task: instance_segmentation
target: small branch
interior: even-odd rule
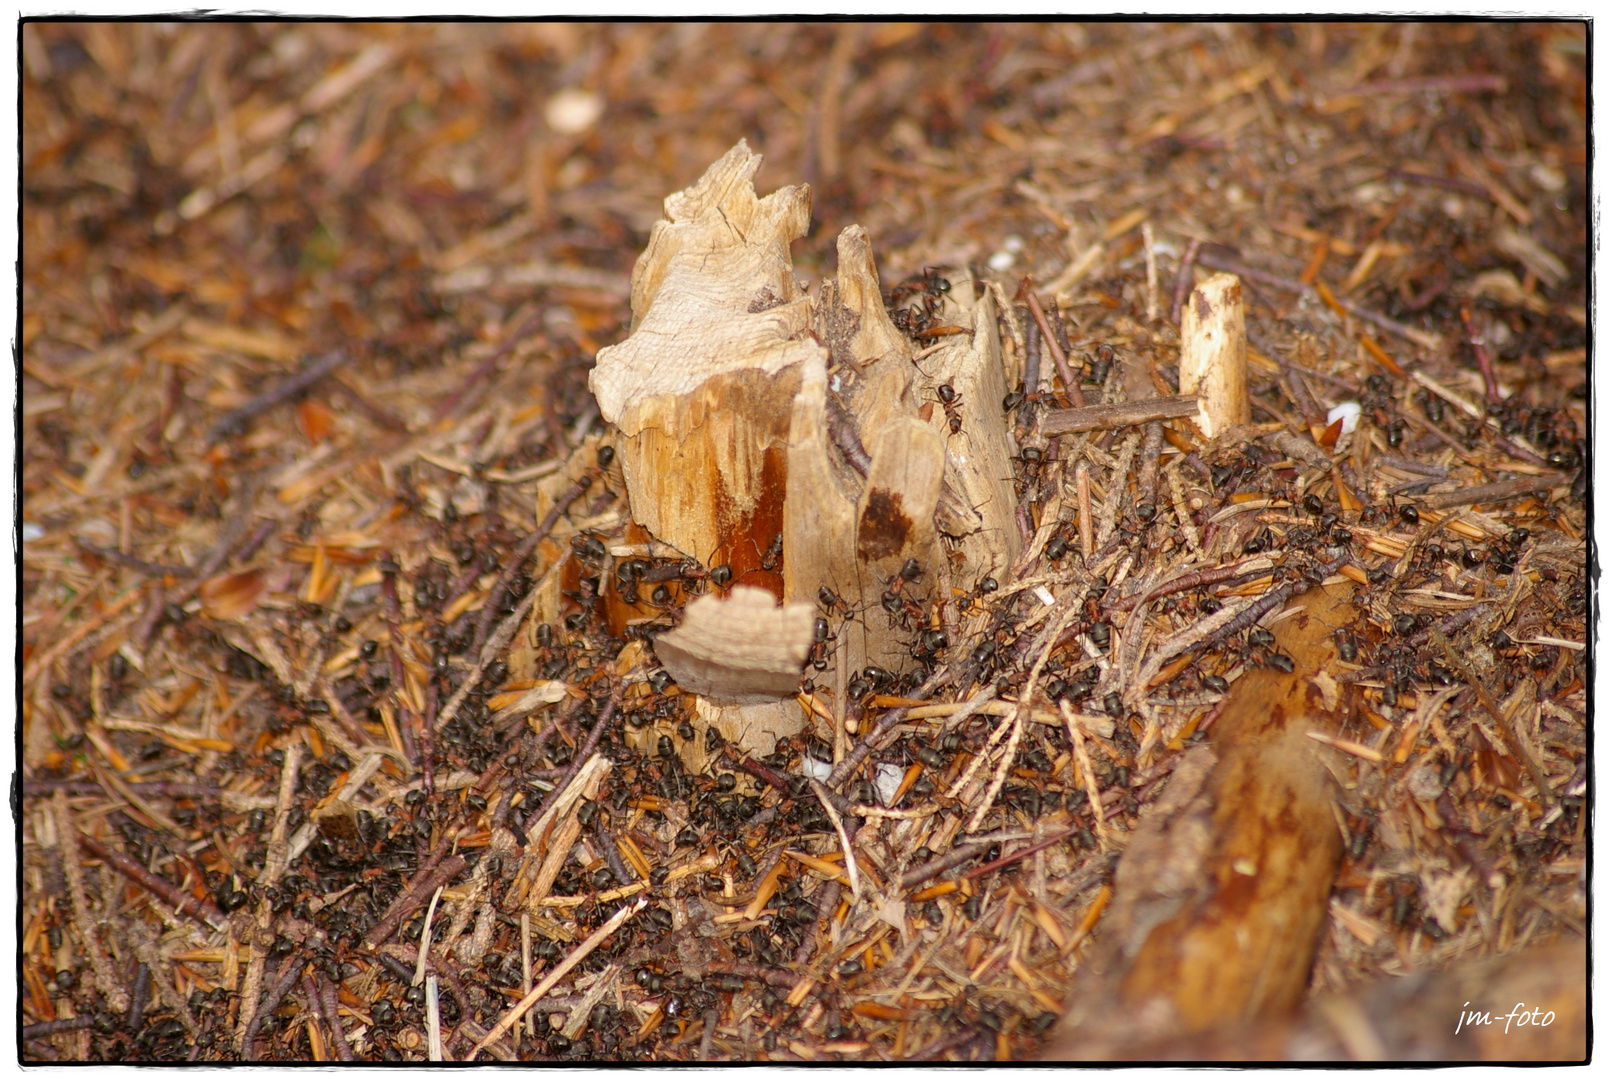
[[[1252,577],[1265,575],[1272,569],[1273,563],[1264,556],[1247,562],[1241,562],[1186,573],[1144,591],[1140,591],[1115,599],[1109,603],[1103,603],[1102,610],[1108,612],[1129,611],[1141,603],[1179,592],[1223,583],[1247,574]],[[1248,565],[1254,567],[1248,571]]]
[[[256,1057],[254,1043],[263,1021],[275,1011],[304,969],[304,964],[293,957],[287,957],[284,961],[284,969],[247,1021],[243,1035],[241,1052],[248,1061]]]
[[[622,908],[575,949],[562,961],[528,994],[502,1017],[492,1030],[475,1045],[465,1057],[466,1061],[473,1061],[480,1051],[499,1039],[544,995],[599,945],[647,905],[647,897],[641,897],[632,904]]]
[[[478,651],[485,643],[509,584],[520,572],[537,547],[555,528],[559,519],[577,499],[591,487],[595,478],[595,470],[591,470],[579,478],[566,493],[559,498],[534,531],[522,541],[510,557],[504,569],[487,597],[476,625],[473,648]]]
[[[1469,74],[1464,75],[1438,76],[1383,80],[1361,83],[1354,87],[1352,92],[1361,95],[1396,93],[1465,93],[1488,92],[1503,93],[1509,85],[1504,76],[1492,74]]]
[[[1468,340],[1474,352],[1482,378],[1485,395],[1488,402],[1494,404],[1501,402],[1502,398],[1492,356],[1486,347],[1483,336],[1477,329],[1471,309],[1466,305],[1459,310],[1468,335]]]
[[[71,842],[72,836],[81,835],[72,821],[65,793],[59,791],[53,796],[52,807],[58,847],[71,901],[75,925],[89,953],[89,958],[102,994],[113,1010],[120,1012],[128,1008],[129,1000],[128,991],[121,983],[105,949],[99,921],[94,918],[87,900],[82,864],[77,845]]]
[[[900,883],[902,888],[910,889],[974,858],[986,852],[993,841],[973,841],[959,846],[944,854],[918,866],[910,868],[902,877]]]
[[[459,388],[442,401],[433,414],[431,427],[455,412],[468,394],[495,371],[497,366],[541,321],[542,312],[538,310],[529,315],[511,334],[507,335],[492,354],[461,380]]]
[[[330,1029],[338,1058],[343,1062],[350,1062],[354,1060],[350,1046],[347,1041],[343,1025],[339,1017],[339,1004],[335,984],[315,971],[314,980],[323,1009],[325,1022]]]
[[[365,948],[375,949],[388,940],[402,922],[423,904],[425,900],[463,871],[467,864],[465,856],[455,854],[444,859],[432,871],[418,875],[405,894],[401,896],[364,938]]]
[[[1437,510],[1480,503],[1491,503],[1529,495],[1538,490],[1543,490],[1565,481],[1563,476],[1529,476],[1498,481],[1483,485],[1433,495],[1417,500],[1418,506]]]
[[[1181,322],[1183,304],[1193,283],[1193,267],[1202,245],[1200,239],[1192,239],[1189,244],[1179,266],[1170,313],[1171,322],[1176,326]]]
[[[1525,765],[1538,790],[1539,799],[1550,809],[1555,805],[1555,798],[1546,776],[1526,745],[1519,738],[1513,726],[1493,699],[1483,683],[1474,673],[1446,636],[1433,627],[1428,630],[1429,638],[1443,653],[1465,682],[1473,688],[1483,708],[1492,716],[1498,728]]]
[[[75,544],[82,550],[96,556],[136,570],[150,577],[160,577],[168,575],[187,578],[194,576],[195,570],[185,566],[170,566],[153,563],[115,549],[96,544],[79,537],[73,537]]]
[[[619,848],[610,829],[604,826],[601,816],[594,822],[594,836],[610,870],[621,885],[630,885],[638,880],[637,876],[627,865],[620,853]]]
[[[596,719],[587,739],[575,753],[571,764],[564,775],[547,794],[538,808],[527,820],[537,822],[555,805],[584,765],[593,755],[604,731],[609,725],[615,715],[618,699],[618,690],[614,689],[606,706]]]
[[[77,837],[80,845],[87,853],[108,865],[156,896],[179,914],[193,919],[213,929],[222,930],[229,924],[226,916],[209,899],[198,899],[124,855],[116,852],[87,834],[79,832]]]
[[[1433,627],[1443,635],[1450,637],[1471,623],[1479,616],[1483,616],[1492,610],[1492,603],[1479,603],[1450,614]],[[1427,628],[1409,636],[1405,643],[1416,649],[1422,648],[1431,641],[1431,627]]]
[[[965,872],[960,877],[965,880],[971,880],[1018,862],[1061,841],[1072,834],[1075,830],[1068,829],[1046,837],[1037,842]]]
[[[1043,340],[1044,347],[1048,349],[1066,388],[1069,397],[1075,407],[1084,407],[1086,403],[1079,381],[1073,377],[1068,361],[1050,325],[1038,298],[1032,287],[1031,279],[1024,278],[1025,299]]]
[[[47,1038],[59,1034],[92,1028],[95,1018],[91,1015],[82,1015],[77,1017],[41,1022],[25,1026],[20,1030],[20,1037],[24,1041]]]
[[[1199,399],[1192,394],[1110,404],[1091,405],[1076,408],[1047,410],[1043,415],[1040,431],[1047,437],[1096,430],[1107,430],[1157,421],[1196,416]]]
[[[1264,616],[1282,606],[1299,593],[1312,586],[1305,578],[1299,577],[1269,590],[1227,622],[1209,637],[1208,641],[1221,641],[1253,625]],[[1349,561],[1350,556],[1344,553],[1320,567],[1321,580],[1333,575]]]
[[[1202,251],[1198,256],[1198,261],[1208,268],[1236,274],[1244,278],[1286,291],[1300,293],[1306,292],[1320,297],[1316,288],[1305,285],[1297,280],[1253,268],[1236,259],[1208,251]],[[1442,343],[1438,336],[1395,321],[1342,298],[1333,298],[1338,305],[1351,315],[1428,349],[1438,349]]]
[[[845,865],[855,903],[860,901],[862,893],[858,868],[852,844],[842,816],[834,806],[828,790],[819,780],[810,777],[809,782],[812,790],[825,810],[840,840],[845,859]]]
[[[288,401],[330,374],[349,359],[347,352],[338,349],[309,364],[301,370],[281,380],[244,405],[228,413],[211,428],[208,434],[209,445],[240,433],[251,419],[281,403]]]
[[[864,736],[834,767],[825,782],[827,787],[834,790],[850,775],[871,752],[877,742],[903,720],[908,710],[902,707],[889,710],[882,715],[873,729]]]
[[[143,961],[138,963],[135,974],[130,1005],[125,1017],[126,1027],[131,1034],[138,1036],[144,1020],[144,1012],[150,996],[151,985],[149,965]]]

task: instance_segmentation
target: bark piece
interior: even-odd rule
[[[1251,1021],[1293,1008],[1304,993],[1314,952],[1328,917],[1327,900],[1342,849],[1330,806],[1330,779],[1307,732],[1334,731],[1349,702],[1316,676],[1332,661],[1333,629],[1352,622],[1350,585],[1310,590],[1299,601],[1306,609],[1274,625],[1275,639],[1296,665],[1290,675],[1266,668],[1251,669],[1237,681],[1210,743],[1187,752],[1157,803],[1148,811],[1116,872],[1114,900],[1098,931],[1099,940],[1073,986],[1063,1034],[1047,1057],[1106,1053],[1115,1045],[1110,1016],[1115,1009],[1133,1020],[1126,1039],[1158,1038]]]
[[[1180,394],[1195,394],[1201,399],[1197,423],[1209,439],[1234,425],[1250,422],[1250,405],[1247,390],[1244,307],[1239,277],[1221,272],[1194,287],[1184,308],[1181,323]]]
[[[724,704],[751,705],[768,703],[796,693],[800,674],[812,643],[814,611],[809,605],[794,604],[779,608],[767,591],[749,586],[736,586],[727,597],[704,595],[687,606],[683,623],[654,640],[655,654],[682,689],[718,700]]]

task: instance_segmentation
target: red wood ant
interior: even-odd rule
[[[962,429],[962,422],[959,412],[961,397],[949,383],[942,383],[937,388],[937,393],[941,404],[944,409],[951,434],[958,434]]]

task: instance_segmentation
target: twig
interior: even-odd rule
[[[1409,183],[1427,184],[1446,188],[1482,198],[1491,199],[1491,192],[1483,185],[1472,181],[1450,177],[1442,177],[1396,168],[1386,169],[1385,176],[1390,179],[1397,179]]]
[[[420,932],[420,943],[417,951],[416,966],[409,985],[418,987],[423,982],[429,957],[434,915],[445,885],[440,885],[433,891]]]
[[[1072,834],[1074,830],[1069,829],[1058,832],[1030,845],[965,872],[959,876],[964,880],[971,880],[1016,863],[1059,842]]]
[[[1198,261],[1208,268],[1233,273],[1246,279],[1291,292],[1319,294],[1316,288],[1308,286],[1297,280],[1251,267],[1235,259],[1208,250],[1198,253]],[[1345,299],[1332,297],[1348,314],[1377,326],[1427,349],[1438,349],[1442,343],[1436,335],[1402,324]]]
[[[1501,75],[1489,74],[1458,75],[1380,80],[1357,84],[1350,92],[1361,95],[1374,95],[1392,93],[1449,93],[1504,92],[1508,86],[1507,80]]]
[[[433,974],[426,979],[425,987],[426,993],[428,1044],[428,1058],[433,1062],[442,1062],[448,1060],[442,1038],[438,984],[438,977]]]
[[[1282,585],[1270,589],[1216,631],[1209,640],[1220,641],[1253,625],[1265,615],[1282,606],[1297,594],[1311,587],[1311,582],[1299,577]],[[1344,553],[1322,565],[1320,569],[1321,580],[1337,573],[1350,559],[1349,554]]]
[[[812,777],[809,781],[811,787],[831,821],[839,837],[845,859],[845,865],[855,903],[859,903],[861,896],[860,878],[853,848],[842,817],[834,806],[827,789],[820,781]]]
[[[1106,612],[1130,611],[1141,603],[1175,593],[1222,583],[1247,575],[1262,576],[1273,568],[1272,560],[1263,555],[1253,559],[1186,573],[1151,587],[1102,604],[1102,610]]]
[[[563,778],[556,782],[529,820],[538,821],[555,805],[586,762],[591,758],[604,731],[613,719],[618,704],[618,688],[612,688],[611,696],[596,720],[584,743],[574,754],[572,762]]]
[[[577,499],[593,485],[595,470],[590,470],[573,484],[571,488],[557,499],[553,506],[534,531],[522,541],[510,557],[504,569],[488,595],[476,626],[473,648],[478,651],[484,644],[508,586],[537,548],[538,544],[549,535],[556,526],[559,519]]]
[[[144,1011],[149,999],[151,986],[149,965],[141,960],[137,966],[131,996],[131,1001],[125,1017],[127,1028],[131,1034],[138,1035],[144,1019]]]
[[[275,1010],[303,971],[304,965],[293,957],[287,957],[284,961],[284,969],[261,1001],[256,1003],[255,995],[250,999],[254,1004],[253,1010],[247,1010],[243,1007],[241,1020],[245,1025],[243,1032],[241,1052],[249,1061],[255,1057],[254,1043],[263,1020]]]
[[[1094,551],[1093,512],[1088,463],[1080,460],[1075,469],[1075,476],[1081,555],[1087,567]]]
[[[901,887],[908,890],[980,855],[987,851],[993,841],[970,841],[956,847],[945,854],[934,858],[907,871],[900,880]]]
[[[830,184],[838,180],[842,171],[842,158],[840,146],[840,116],[845,88],[851,73],[851,66],[860,38],[860,28],[853,24],[840,24],[825,64],[819,86],[815,122],[816,162],[822,182]]]
[[[1025,397],[1030,400],[1036,400],[1039,395],[1041,364],[1041,354],[1040,335],[1037,324],[1031,320],[1024,328],[1024,373],[1023,384]],[[1025,278],[1024,282],[1025,286],[1029,279]]]
[[[1039,329],[1045,347],[1049,351],[1074,407],[1084,407],[1086,403],[1079,381],[1073,377],[1068,361],[1051,327],[1032,285],[1031,278],[1024,278],[1024,291],[1027,305]]]
[[[135,586],[126,591],[110,604],[68,632],[52,646],[40,653],[24,667],[22,681],[25,686],[33,681],[43,672],[47,671],[58,659],[67,654],[85,638],[98,630],[132,604],[141,594],[141,586]],[[161,600],[157,601],[157,611],[161,611]]]
[[[1157,486],[1161,448],[1163,440],[1161,421],[1150,421],[1145,424],[1141,452],[1140,467],[1134,506],[1149,505],[1157,511]],[[1155,512],[1151,520],[1155,521]]]
[[[1428,631],[1429,639],[1440,648],[1452,666],[1474,690],[1483,707],[1493,718],[1502,734],[1522,760],[1538,790],[1539,798],[1550,809],[1554,806],[1555,798],[1546,776],[1526,745],[1519,738],[1513,726],[1493,699],[1483,683],[1475,674],[1447,637],[1432,626]]]
[[[468,865],[464,856],[455,854],[444,859],[432,870],[420,873],[408,889],[364,937],[364,946],[372,950],[377,948],[389,938],[403,921],[423,904],[426,899],[457,876]]]
[[[977,1037],[977,1031],[969,1026],[963,1030],[940,1038],[922,1049],[907,1056],[904,1060],[911,1061],[931,1060],[939,1057],[946,1052],[959,1048]]]
[[[316,1025],[320,1028],[326,1027],[323,1002],[314,984],[313,977],[310,970],[304,970],[300,980],[301,994],[309,1016],[307,1023],[310,1028]],[[322,1031],[309,1031],[310,1041]]]
[[[325,1023],[330,1028],[338,1059],[344,1062],[354,1061],[350,1046],[347,1042],[344,1027],[339,1017],[338,998],[334,982],[317,973],[315,968],[314,979],[323,1008]]]
[[[1058,703],[1068,730],[1078,768],[1084,780],[1085,790],[1096,826],[1096,831],[1103,851],[1107,848],[1109,842],[1101,793],[1095,777],[1084,734],[1077,723],[1069,704],[1063,700]]]
[[[1477,329],[1471,309],[1466,305],[1461,307],[1460,313],[1482,377],[1484,390],[1487,401],[1494,404],[1501,402],[1502,398],[1491,353],[1486,349],[1484,339]]]
[[[458,388],[439,404],[432,416],[431,428],[455,412],[469,392],[490,376],[497,366],[514,348],[529,333],[541,322],[542,311],[538,310],[529,315],[511,334],[507,335],[492,354],[463,378]]]
[[[609,828],[605,827],[601,817],[594,822],[594,835],[605,860],[614,876],[621,885],[629,885],[638,880],[637,875],[630,869],[621,856],[618,846]]]
[[[217,930],[224,930],[228,924],[226,916],[208,899],[198,899],[124,855],[116,852],[87,834],[79,832],[77,836],[79,844],[88,853],[129,878],[156,896],[178,913]]]
[[[1480,503],[1491,503],[1529,495],[1538,490],[1543,490],[1563,482],[1564,477],[1530,476],[1498,481],[1487,484],[1432,495],[1416,500],[1420,507],[1438,510]]]
[[[338,349],[312,362],[299,371],[282,379],[250,401],[226,414],[208,432],[208,445],[242,432],[247,422],[264,412],[304,391],[345,363],[349,357],[346,351]]]
[[[1416,632],[1405,639],[1405,643],[1414,648],[1422,648],[1431,641],[1431,629],[1435,629],[1445,636],[1449,637],[1492,609],[1492,603],[1479,603],[1450,614],[1434,626]]]
[[[103,996],[114,1011],[123,1012],[129,1007],[128,992],[117,977],[101,938],[99,921],[95,919],[89,907],[85,890],[83,869],[78,850],[72,839],[77,832],[68,808],[65,793],[58,791],[54,797],[52,807],[58,847],[69,890],[76,928],[89,953],[89,958]]]
[[[646,906],[649,899],[644,895],[628,906],[623,907],[567,956],[534,988],[502,1017],[496,1025],[465,1055],[465,1060],[472,1062],[479,1052],[502,1037],[531,1007],[578,964],[621,926]]]
[[[22,1027],[19,1034],[23,1042],[46,1038],[56,1035],[91,1028],[94,1023],[94,1016],[86,1014],[70,1018],[35,1023]]]
[[[1170,313],[1170,319],[1175,326],[1179,325],[1182,317],[1183,305],[1193,283],[1193,267],[1202,245],[1201,239],[1192,239],[1189,244],[1179,266]]]
[[[825,782],[827,787],[835,790],[866,758],[872,751],[876,743],[903,720],[908,710],[905,706],[886,711],[871,730],[835,764]]]
[[[187,566],[170,566],[154,563],[120,551],[114,548],[108,548],[75,536],[74,543],[81,549],[97,557],[102,558],[136,570],[150,577],[160,577],[168,575],[187,578],[195,576],[195,571]]]
[[[481,648],[476,663],[436,718],[434,728],[438,732],[454,719],[462,705],[478,684],[482,674],[508,644],[552,576],[561,572],[569,556],[568,550],[561,554],[516,607],[498,626]],[[515,717],[512,722],[516,724],[524,717]]]
[[[298,739],[285,749],[274,825],[271,832],[264,871],[259,882],[264,888],[276,885],[286,868],[288,845],[288,820],[293,801],[300,766],[306,746]]]
[[[1180,395],[1117,403],[1092,405],[1076,408],[1048,410],[1043,414],[1040,430],[1047,437],[1097,430],[1108,430],[1162,420],[1190,417],[1197,415],[1199,400],[1195,395]]]
[[[698,1060],[707,1062],[714,1060],[713,1045],[715,1029],[719,1022],[721,1014],[719,1010],[713,1007],[703,1011],[702,1018],[704,1028],[701,1038]]]

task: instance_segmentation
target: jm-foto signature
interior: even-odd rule
[[[1540,1007],[1526,1011],[1523,1002],[1516,1003],[1508,1015],[1499,1014],[1495,1017],[1489,1012],[1484,1012],[1469,1010],[1470,1002],[1465,1001],[1465,1009],[1461,1013],[1455,1035],[1466,1026],[1494,1025],[1496,1019],[1504,1019],[1505,1035],[1516,1020],[1521,1028],[1528,1024],[1536,1026],[1550,1026],[1556,1015],[1551,1011],[1543,1013]]]

